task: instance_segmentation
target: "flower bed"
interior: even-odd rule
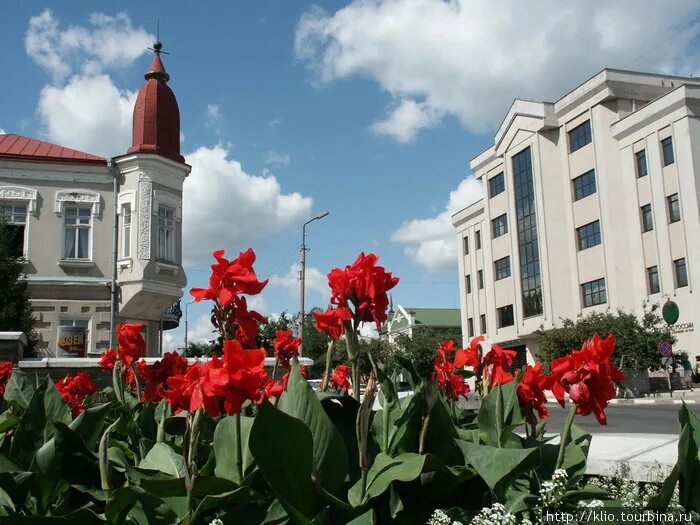
[[[586,457],[591,438],[575,425],[575,417],[595,417],[600,424],[607,424],[605,409],[622,374],[611,365],[615,337],[590,339],[582,348],[554,362],[549,376],[538,365],[518,371],[510,370],[514,353],[477,337],[463,350],[449,340],[436,349],[432,377],[420,377],[410,362],[397,357],[397,370],[374,362],[361,399],[358,334],[362,322],[385,322],[388,291],[399,283],[372,255],[361,254],[353,264],[329,272],[330,308],[316,315],[318,329],[329,336],[327,368],[318,394],[309,387],[297,357],[299,342],[290,332],[278,332],[274,345],[276,364],[271,374],[265,368],[265,350],[254,345],[262,315],[248,309],[246,297],[260,293],[266,285],[254,272],[255,254],[250,249],[231,261],[217,251],[208,289],[192,289],[194,299],[212,301],[212,321],[224,339],[222,356],[191,363],[174,353],[152,363],[142,359],[144,344],[139,325],[121,325],[117,345],[100,360],[112,386],[98,391],[85,375],[69,376],[55,384],[16,372],[3,384],[5,409],[0,418],[0,513],[17,523],[36,517],[51,517],[56,523],[117,524],[274,523],[319,524],[449,523],[445,519],[476,524],[541,522],[546,508],[568,511],[587,505],[622,506],[622,495],[604,482],[586,477]],[[697,511],[700,497],[695,485],[700,474],[700,420],[683,405],[678,463],[664,484],[655,486],[642,505],[664,510],[675,504]],[[550,390],[563,406],[565,394],[573,401],[559,444],[553,444],[545,437],[546,391]],[[466,378],[474,378],[474,393],[480,398],[480,411],[462,410],[456,400],[470,392]],[[334,342],[343,335],[347,339],[349,362],[331,369]],[[392,376],[399,372],[410,378],[414,394],[400,400]],[[378,397],[382,410],[371,410]]]

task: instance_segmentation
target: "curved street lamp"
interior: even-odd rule
[[[300,250],[301,254],[300,261],[301,268],[300,269],[300,280],[301,284],[300,293],[300,309],[299,338],[302,342],[299,348],[299,355],[303,356],[303,331],[305,311],[305,255],[307,250],[305,242],[306,236],[306,226],[312,222],[326,217],[329,213],[328,211],[322,211],[317,215],[304,223],[302,230],[302,242]]]

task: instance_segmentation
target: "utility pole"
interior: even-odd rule
[[[313,218],[305,222],[302,229],[302,242],[300,250],[300,302],[299,325],[298,335],[302,342],[299,348],[299,355],[303,356],[303,330],[305,315],[305,275],[306,253],[307,250],[305,242],[306,236],[306,226],[313,221],[321,219],[328,215],[329,211],[323,211]]]

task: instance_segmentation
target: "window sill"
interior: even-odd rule
[[[57,264],[62,267],[68,267],[81,268],[94,267],[95,263],[91,260],[75,259],[60,259]]]
[[[130,258],[127,258],[117,261],[117,266],[120,271],[129,270],[129,271],[132,269],[133,265],[133,260]]]
[[[170,262],[160,261],[156,261],[155,269],[157,274],[164,273],[168,273],[174,276],[177,276],[180,268],[179,265]]]

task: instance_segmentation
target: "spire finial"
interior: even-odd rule
[[[168,52],[162,51],[162,47],[163,47],[162,43],[160,42],[159,31],[159,17],[157,20],[157,27],[156,42],[154,42],[153,47],[147,49],[154,51],[155,55],[160,55],[161,53],[165,54],[169,54]]]

